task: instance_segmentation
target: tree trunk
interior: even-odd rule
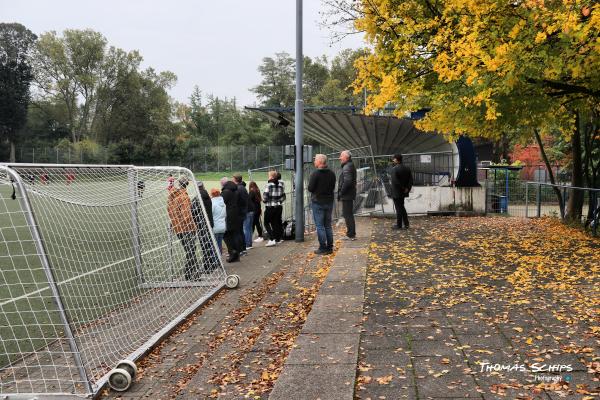
[[[572,168],[572,175],[571,186],[579,187],[583,187],[583,168],[582,159],[581,136],[580,115],[578,111],[575,114],[575,129],[571,138],[573,167]],[[566,219],[572,221],[581,222],[581,218],[584,199],[584,192],[581,190],[571,189],[566,210]]]
[[[14,163],[16,162],[15,149],[15,142],[9,139],[10,149],[9,161],[12,163]]]
[[[538,131],[537,129],[534,129],[534,134],[539,147],[541,156],[544,162],[547,169],[552,187],[557,197],[560,209],[561,218],[564,218],[564,209],[562,197],[562,194],[559,188],[555,186],[555,179],[550,163],[547,156],[545,152],[544,146]]]

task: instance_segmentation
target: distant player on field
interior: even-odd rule
[[[175,179],[172,174],[169,174],[168,178],[167,179],[168,187],[167,185],[167,190],[170,191],[174,190]]]
[[[138,197],[141,198],[143,197],[143,195],[145,187],[145,183],[143,180],[139,180],[137,183],[137,185]]]
[[[66,181],[67,185],[69,185],[75,181],[75,174],[71,171],[69,171],[66,176]]]

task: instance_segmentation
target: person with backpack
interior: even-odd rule
[[[263,193],[263,201],[265,205],[264,223],[270,239],[265,246],[268,247],[274,246],[282,241],[283,235],[282,219],[283,203],[286,199],[283,183],[278,178],[278,171],[269,171],[269,179]]]

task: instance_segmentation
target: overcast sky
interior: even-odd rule
[[[151,66],[157,70],[170,70],[178,76],[178,82],[171,92],[171,96],[186,103],[195,84],[205,93],[212,93],[221,97],[237,97],[239,106],[252,105],[257,99],[249,90],[261,81],[257,68],[263,58],[285,50],[295,57],[295,0],[161,0],[0,0],[0,17],[2,22],[19,22],[37,34],[52,30],[60,32],[68,28],[82,29],[89,28],[101,32],[111,45],[128,50],[138,49],[144,58],[144,66]],[[329,31],[318,26],[321,19],[319,12],[323,10],[322,0],[304,0],[304,54],[313,57],[325,54],[331,58],[344,48],[360,48],[363,44],[361,38],[355,35],[332,45]]]

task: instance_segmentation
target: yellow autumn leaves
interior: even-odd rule
[[[597,72],[600,66],[600,4],[577,0],[554,2],[535,1],[511,2],[496,0],[452,0],[437,2],[413,0],[398,2],[387,0],[359,1],[362,14],[355,22],[355,28],[366,33],[367,40],[372,46],[372,53],[355,62],[358,71],[355,87],[357,92],[366,87],[369,92],[367,112],[394,104],[398,115],[424,107],[433,109],[420,124],[419,128],[444,132],[451,136],[458,132],[494,139],[498,132],[512,127],[531,126],[544,130],[544,126],[572,125],[573,121],[565,116],[564,98],[548,85],[563,84],[580,93],[582,99],[600,89],[600,78]]]

